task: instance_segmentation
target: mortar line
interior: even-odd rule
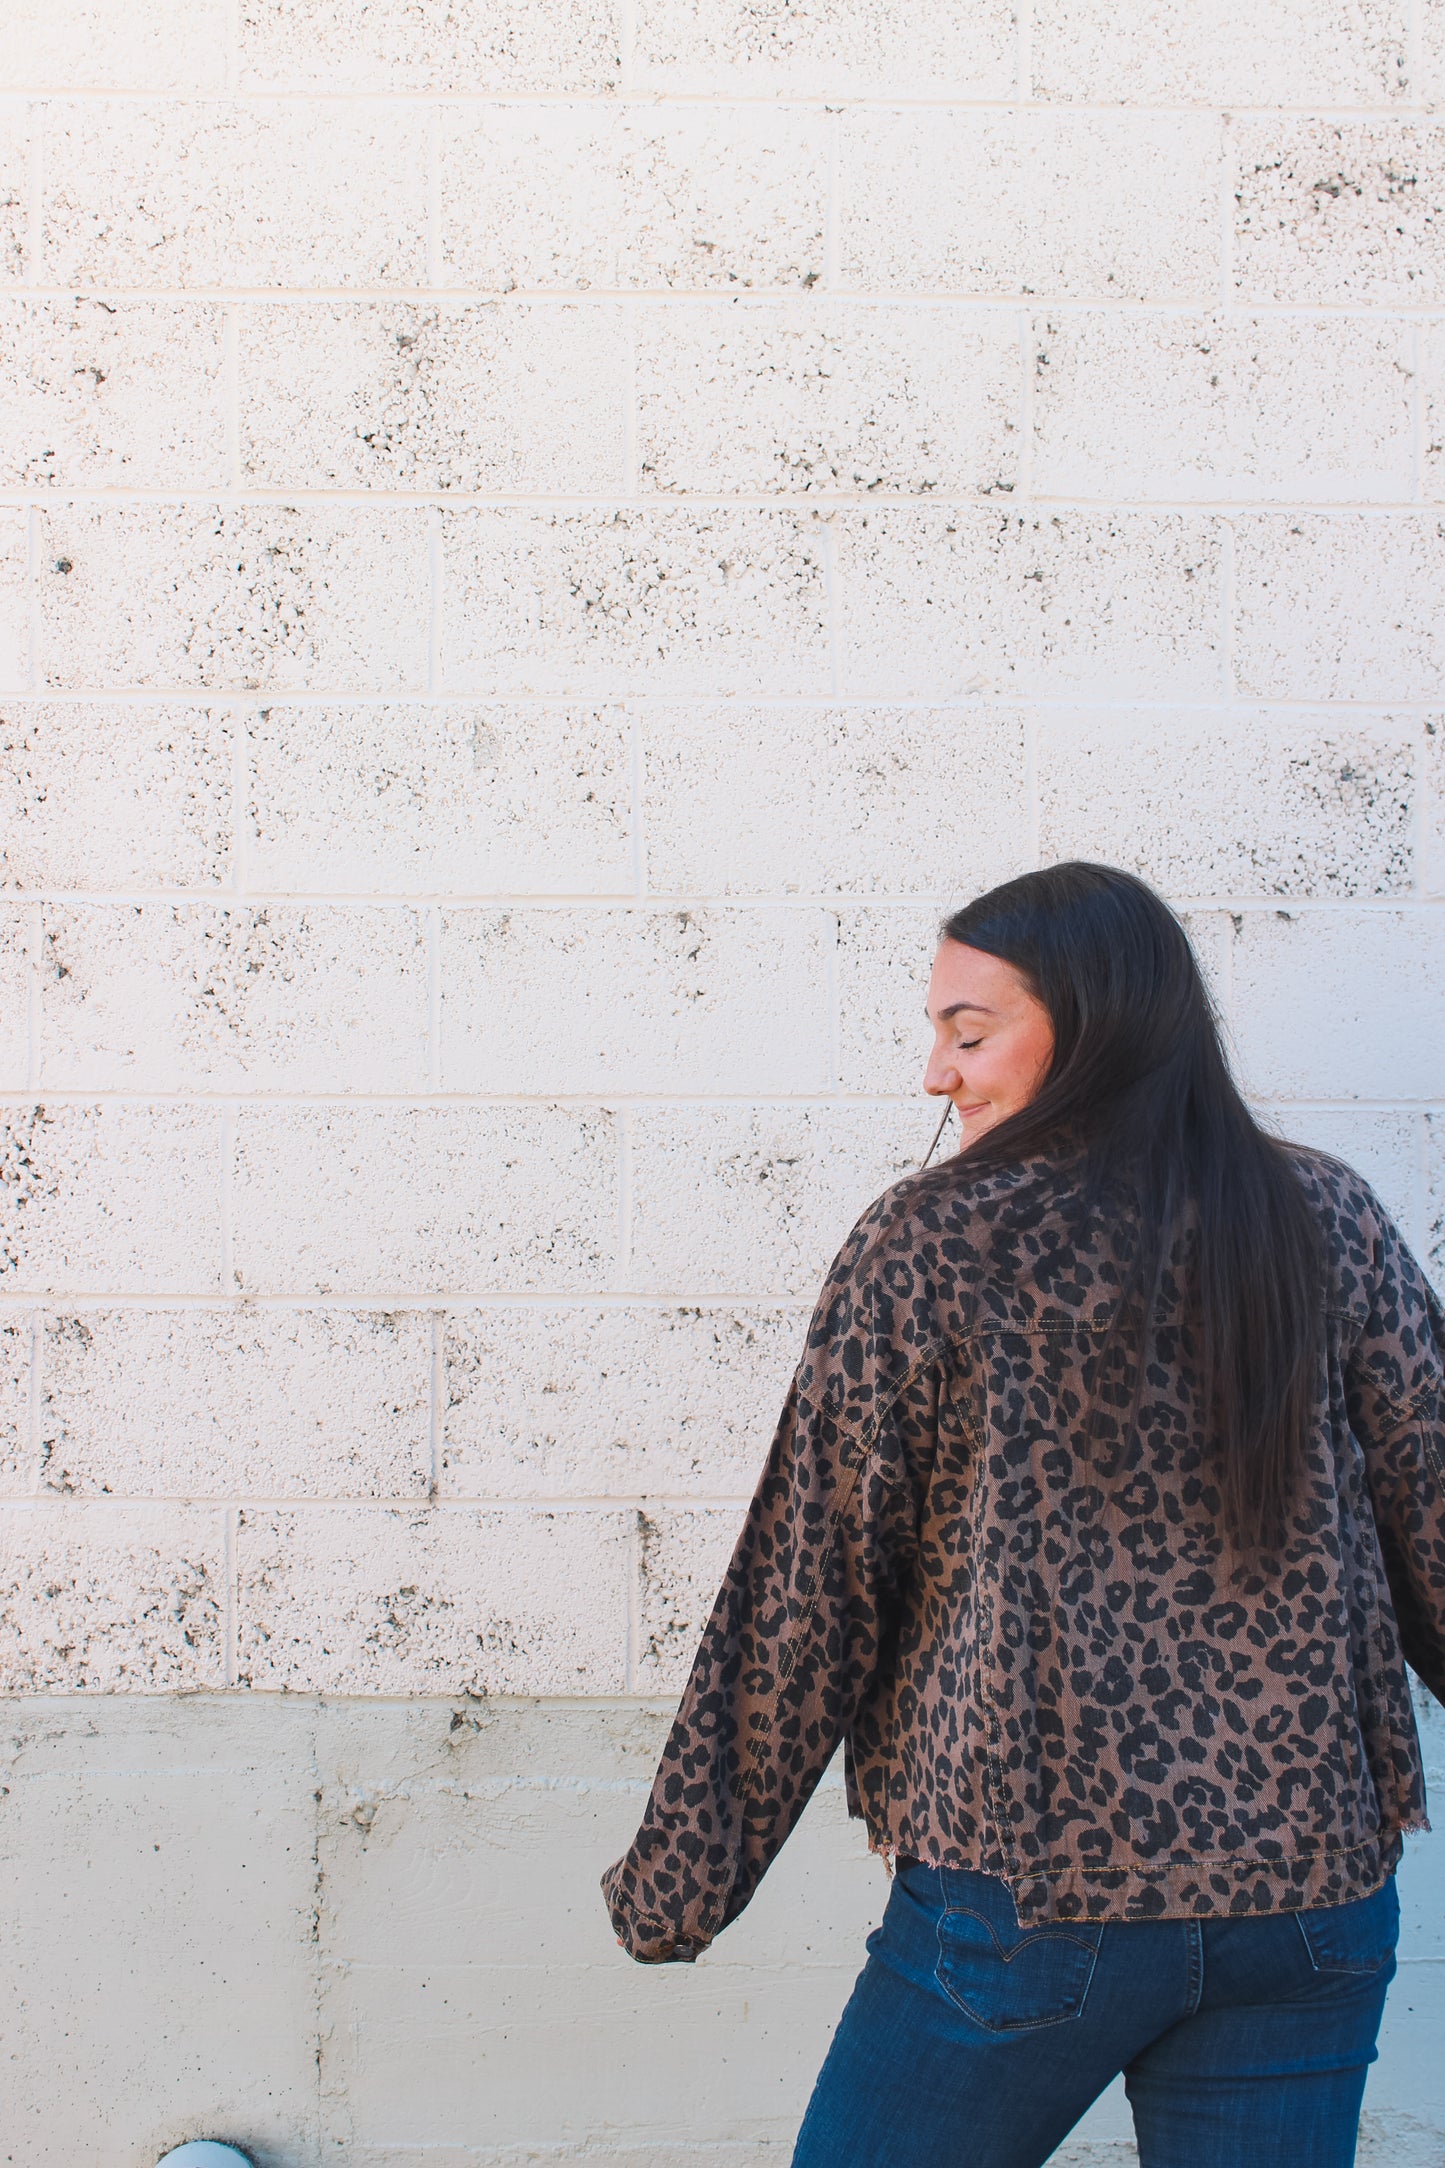
[[[223,1102],[219,1146],[221,1157],[218,1182],[219,1200],[221,1264],[221,1284],[223,1295],[234,1300],[237,1291],[234,1264],[233,1217],[233,1166],[238,1134],[238,1108],[234,1099]]]
[[[840,591],[840,572],[834,522],[828,514],[816,515],[822,574],[826,652],[827,700],[838,698],[841,687],[841,657],[842,637]]]
[[[828,294],[836,294],[841,286],[842,245],[841,224],[842,189],[841,163],[844,149],[843,133],[844,117],[840,111],[831,110],[828,119],[823,243],[823,287]]]
[[[1038,742],[1039,726],[1037,717],[1031,710],[1025,713],[1023,726],[1024,742],[1024,776],[1029,864],[1036,869],[1041,865],[1041,811],[1038,786]]]
[[[631,1269],[632,1254],[633,1170],[633,1146],[631,1110],[625,1103],[616,1107],[614,1114],[617,1158],[617,1254],[612,1278],[618,1285],[618,1290],[626,1286]]]
[[[428,638],[425,692],[431,699],[437,696],[441,683],[444,592],[444,572],[440,507],[429,509],[427,533],[428,579]]]
[[[526,910],[542,917],[639,915],[641,905],[655,915],[702,911],[740,917],[758,913],[809,914],[821,908],[847,914],[897,915],[935,909],[950,900],[954,890],[943,886],[924,892],[854,895],[818,891],[715,898],[701,891],[654,892],[641,899],[630,891],[593,895],[488,893],[480,895],[448,895],[442,908],[471,911]],[[1318,915],[1364,915],[1437,910],[1445,898],[1414,886],[1391,893],[1342,897],[1260,893],[1169,892],[1168,901],[1177,909]],[[128,910],[154,904],[225,914],[236,906],[236,895],[225,889],[117,892],[33,891],[12,900],[71,908]],[[330,891],[309,893],[262,889],[253,899],[277,910],[323,908],[346,912],[385,912],[422,919],[435,900],[434,893],[358,895]],[[227,1096],[304,1101],[330,1096],[340,1103],[404,1100],[416,1095],[409,1089],[306,1088],[261,1086],[256,1090]],[[146,1093],[138,1087],[76,1085],[69,1090],[119,1098],[214,1096],[220,1087],[201,1082],[193,1086],[165,1086]],[[460,1087],[439,1096],[522,1102],[576,1096],[572,1092],[464,1090]],[[615,1094],[601,1089],[589,1095],[607,1104]],[[627,1096],[656,1097],[651,1089]]]
[[[27,1423],[27,1458],[29,1465],[29,1496],[37,1496],[40,1487],[42,1442],[41,1437],[42,1422],[41,1418],[43,1383],[44,1310],[37,1308],[31,1311]]]
[[[241,22],[241,0],[228,0],[224,19],[223,42],[223,82],[225,93],[232,97],[237,96],[240,90]]]
[[[827,1077],[830,1094],[840,1091],[841,1069],[841,996],[839,978],[839,951],[841,924],[838,912],[825,911],[824,962],[825,994],[828,1024]]]
[[[102,290],[107,303],[158,302],[199,312],[228,302],[295,311],[338,304],[425,307],[436,303],[475,304],[570,311],[628,308],[632,311],[710,307],[718,314],[795,308],[801,294],[798,286],[756,287],[736,292],[710,287],[656,289],[635,287],[500,287],[461,283],[285,287],[249,286],[235,281],[223,286],[131,286],[109,281]],[[948,287],[900,292],[843,289],[830,298],[852,310],[894,314],[930,311],[1004,313],[1025,305],[1057,314],[1181,320],[1215,312],[1216,283],[1193,293],[1162,292],[1126,297],[1101,291],[1093,294]],[[1399,296],[1380,302],[1325,297],[1281,300],[1245,293],[1230,301],[1230,314],[1305,321],[1347,318],[1367,323],[1429,319],[1440,316],[1440,302]],[[33,289],[22,285],[11,290],[13,299],[75,301],[75,286],[39,281]]]
[[[639,1509],[631,1511],[627,1550],[627,1608],[624,1674],[625,1691],[629,1694],[635,1693],[640,1660],[641,1620],[640,1613],[640,1586],[642,1566],[641,1515]]]
[[[701,1290],[685,1286],[666,1293],[648,1290],[425,1292],[390,1290],[349,1294],[249,1294],[244,1298],[247,1314],[297,1315],[305,1313],[382,1316],[399,1312],[430,1315],[508,1309],[562,1310],[583,1313],[626,1310],[661,1311],[746,1307],[810,1313],[814,1296],[766,1289]],[[87,1290],[79,1293],[55,1289],[51,1300],[79,1310],[121,1310],[140,1314],[175,1315],[187,1312],[233,1316],[236,1304],[215,1291],[202,1294],[137,1294],[132,1290]],[[34,1289],[0,1296],[0,1315],[29,1315],[38,1297]]]
[[[33,698],[43,693],[42,675],[43,631],[40,593],[41,507],[31,502],[26,508],[26,616],[27,650],[26,667],[27,691]]]
[[[670,91],[663,95],[647,88],[578,90],[471,90],[458,86],[443,90],[283,88],[259,84],[236,90],[167,93],[148,88],[96,88],[54,79],[0,94],[0,110],[46,99],[114,106],[165,103],[191,109],[234,104],[263,107],[345,106],[380,112],[416,106],[433,97],[449,105],[544,110],[563,104],[605,108],[621,106],[703,112],[748,109],[787,114],[829,111],[843,101],[849,110],[888,115],[936,112],[1167,120],[1216,116],[1221,109],[1250,118],[1382,122],[1410,111],[1396,100],[1361,101],[1283,100],[1255,103],[1246,98],[1159,99],[1123,105],[1116,99],[1060,99],[1016,94],[988,97],[943,90],[926,96],[898,89],[857,96],[835,90],[781,95],[767,91]]]
[[[1231,114],[1225,114],[1221,139],[1219,189],[1219,306],[1223,311],[1229,307],[1235,272],[1234,253],[1234,199],[1231,156]]]
[[[425,930],[427,985],[427,1066],[430,1091],[435,1092],[441,1090],[442,1056],[441,1040],[442,1008],[441,959],[441,905],[434,901],[425,912]]]
[[[222,331],[223,419],[230,490],[239,492],[244,486],[241,462],[239,326],[238,317],[239,304],[231,303],[223,310]]]
[[[1412,497],[1418,503],[1424,503],[1425,455],[1425,394],[1423,373],[1425,334],[1424,327],[1418,319],[1409,325],[1409,347],[1412,376],[1411,391],[1411,429]]]
[[[239,1685],[239,1609],[238,1572],[238,1507],[233,1503],[226,1506],[223,1515],[223,1533],[225,1588],[225,1634],[224,1683],[228,1688]]]
[[[684,524],[693,515],[764,515],[802,534],[812,522],[841,513],[927,518],[973,515],[989,524],[997,518],[1001,500],[986,487],[967,491],[884,495],[850,491],[792,495],[701,492],[630,499],[620,491],[586,494],[533,491],[387,491],[246,484],[241,489],[75,488],[56,493],[55,501],[123,518],[128,511],[264,512],[313,505],[352,510],[382,518],[389,513],[420,511],[437,517],[457,511],[540,512],[563,518],[613,512],[647,513],[661,525]],[[1030,498],[1031,508],[1090,515],[1137,525],[1167,516],[1204,522],[1231,516],[1279,520],[1308,518],[1381,523],[1439,513],[1435,502],[1423,506],[1413,496],[1330,498],[1165,495],[1121,501],[1108,495],[1040,490]],[[102,693],[189,691],[193,700],[207,688],[135,684],[96,688]],[[23,511],[36,502],[29,490],[0,488],[0,505]],[[463,697],[507,698],[511,689],[505,685],[466,692]],[[242,698],[256,687],[243,685],[215,687],[216,697]],[[419,688],[399,686],[392,699],[414,697]],[[580,697],[596,697],[595,684]]]
[[[1018,469],[1018,492],[1020,501],[1026,505],[1033,502],[1034,470],[1034,405],[1037,341],[1032,314],[1026,305],[1018,310],[1019,352],[1021,375],[1019,390],[1019,417],[1020,443]]]
[[[1234,707],[1239,699],[1236,679],[1234,641],[1235,623],[1235,534],[1232,520],[1225,518],[1221,523],[1220,568],[1221,650],[1220,655],[1222,700],[1226,707]]]
[[[425,150],[426,250],[427,284],[433,288],[441,286],[443,279],[440,137],[440,106],[432,102],[427,111]]]
[[[41,976],[44,936],[44,904],[34,900],[25,911],[26,983],[26,1091],[34,1094],[40,1089],[43,1046],[43,1030]]]
[[[636,319],[635,311],[626,311],[623,316],[624,348],[623,373],[623,438],[622,457],[624,497],[629,500],[637,499],[639,492],[638,439],[639,434]]]
[[[104,1105],[142,1110],[221,1111],[223,1120],[237,1121],[242,1110],[258,1116],[310,1110],[335,1116],[394,1112],[405,1116],[428,1110],[476,1115],[484,1110],[523,1113],[625,1116],[631,1111],[699,1109],[835,1111],[840,1104],[881,1112],[913,1106],[918,1095],[911,1089],[892,1091],[815,1088],[789,1092],[765,1083],[752,1090],[711,1093],[694,1089],[604,1090],[559,1089],[526,1093],[451,1091],[348,1092],[337,1090],[214,1093],[203,1089],[47,1085],[44,1095],[47,1106],[90,1108]],[[1445,1105],[1445,1091],[1422,1094],[1368,1097],[1315,1095],[1288,1102],[1318,1106],[1400,1108]],[[1221,914],[1270,918],[1304,916],[1287,907],[1254,904],[1245,909],[1209,899],[1174,899],[1174,909],[1194,915]],[[32,1092],[16,1089],[0,1094],[0,1106],[24,1111],[34,1103]]]
[[[840,706],[862,714],[870,711],[972,714],[1012,711],[1025,701],[1042,711],[1092,711],[1122,716],[1156,716],[1162,699],[1175,711],[1208,716],[1226,706],[1218,691],[1181,690],[1153,695],[1126,692],[1081,694],[1026,686],[971,692],[843,692],[834,697],[825,688],[805,693],[618,691],[591,684],[561,692],[376,692],[337,687],[280,692],[265,699],[266,709],[323,709],[342,703],[363,710],[489,706],[541,711],[573,709],[579,704],[647,710],[768,709],[819,714]],[[1406,715],[1437,716],[1445,707],[1445,689],[1429,694],[1378,692],[1358,695],[1245,693],[1249,710],[1273,718],[1319,716],[1381,726]],[[43,689],[47,705],[79,707],[100,703],[139,710],[171,707],[184,711],[201,707],[239,713],[256,706],[255,689],[97,685]],[[631,891],[468,891],[482,900],[544,898],[565,902],[626,897]],[[433,890],[282,890],[275,891],[315,901],[343,895],[362,901],[431,895]],[[210,888],[161,888],[125,891],[140,896],[205,895]],[[58,889],[46,893],[107,899],[120,892]],[[897,891],[893,899],[906,901],[913,892]],[[1423,514],[1440,508],[1421,506],[1410,508]]]
[[[634,899],[643,902],[647,897],[647,873],[645,799],[645,751],[642,734],[642,718],[635,705],[630,702],[627,709],[629,740],[631,855]]]
[[[223,884],[220,893],[230,892],[239,896],[249,893],[250,865],[249,838],[251,773],[251,724],[257,710],[244,707],[235,714],[232,725],[231,790],[232,795],[230,847],[227,856],[230,883]],[[196,892],[187,890],[181,892],[189,897]]]
[[[619,20],[619,94],[625,100],[631,96],[636,62],[636,0],[621,0]]]
[[[26,108],[31,130],[27,151],[26,261],[23,286],[28,289],[39,289],[42,283],[40,275],[44,245],[44,156],[47,110],[40,102],[30,102]]]
[[[430,1335],[429,1421],[428,1436],[428,1502],[435,1503],[438,1497],[443,1435],[445,1382],[444,1335],[444,1312],[435,1309],[431,1314]]]

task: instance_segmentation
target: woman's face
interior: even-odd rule
[[[1015,968],[992,955],[946,939],[937,951],[929,986],[926,1008],[936,1036],[923,1084],[927,1093],[951,1099],[958,1114],[965,1146],[1030,1102],[1045,1079],[1053,1054],[1054,1036],[1048,1013]]]

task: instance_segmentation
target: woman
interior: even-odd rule
[[[700,1650],[636,1841],[603,1881],[618,1939],[640,1961],[692,1960],[742,1910],[842,1740],[851,1802],[897,1870],[888,1906],[816,2087],[793,2160],[802,2168],[1037,2168],[1121,2069],[1147,2168],[1347,2168],[1395,1949],[1401,1832],[1426,1825],[1406,1662],[1445,1700],[1445,1421],[1439,1312],[1414,1260],[1365,1183],[1339,1163],[1277,1142],[1258,1128],[1229,1076],[1209,1001],[1182,928],[1150,889],[1108,868],[1072,863],[1005,884],[946,921],[927,999],[937,1038],[925,1088],[952,1101],[963,1134],[959,1157],[896,1186],[865,1213],[827,1277],[771,1454]]]

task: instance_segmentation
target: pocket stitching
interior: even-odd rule
[[[1364,1976],[1376,1973],[1383,1969],[1395,1955],[1398,1937],[1379,1953],[1360,1961],[1330,1961],[1319,1952],[1311,1936],[1307,1913],[1298,1911],[1293,1915],[1312,1968],[1317,1974],[1326,1975]],[[1358,1902],[1369,1903],[1369,1898]]]
[[[943,1931],[949,1918],[970,1918],[982,1925],[1002,1962],[1008,1966],[1025,1946],[1022,1942],[1013,1952],[1005,1952],[989,1920],[967,1906],[945,1909],[939,1914],[936,1931],[939,1953],[934,1978],[950,2002],[981,2028],[992,2033],[1015,2033],[1041,2029],[1078,2019],[1082,2015],[1100,1952],[1102,1928],[1096,1928],[1094,1941],[1089,1942],[1070,1925],[1025,1931],[1037,1935],[1047,1935],[1050,1939],[1068,1942],[1088,1953],[1089,1963],[1074,2008],[1055,2015],[993,2023],[978,2015],[962,1995],[955,1992],[945,1976],[946,1954]]]

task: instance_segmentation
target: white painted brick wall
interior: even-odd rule
[[[1251,1087],[1274,1124],[1357,1160],[1445,1270],[1445,613],[1445,9],[1434,0],[936,0],[529,0],[0,0],[0,1680],[10,1695],[188,1695],[217,1740],[322,1691],[375,1709],[394,1785],[422,1750],[386,1697],[559,1696],[584,1702],[672,1692],[771,1427],[819,1271],[862,1203],[924,1150],[922,987],[940,909],[1030,864],[1083,853],[1137,868],[1185,910]],[[393,2021],[348,1965],[392,1960],[374,1924],[335,1942],[346,1999],[321,2107],[252,2134],[276,2168],[343,2146],[361,2168],[393,2168],[392,2135],[470,2168],[583,2136],[474,2053],[496,2014],[427,1898],[458,2017]],[[632,2124],[593,2071],[609,2145],[636,2168],[771,2162],[792,2106],[764,2127],[701,2053],[722,2009],[743,2070],[774,2071],[745,1968],[679,2023],[692,2075]],[[77,2123],[35,2080],[0,2106],[37,2168],[90,2156],[131,2168],[135,2121]],[[626,1821],[599,1760],[557,1858],[581,1891],[587,1846]],[[1387,2056],[1390,2125],[1393,2168],[1423,2110]],[[348,1921],[381,1919],[363,1860],[336,1899]],[[509,1973],[512,2021],[545,2044],[550,2016]],[[665,2002],[639,1987],[625,2023],[660,2025]],[[369,1832],[363,1788],[336,1826]]]

